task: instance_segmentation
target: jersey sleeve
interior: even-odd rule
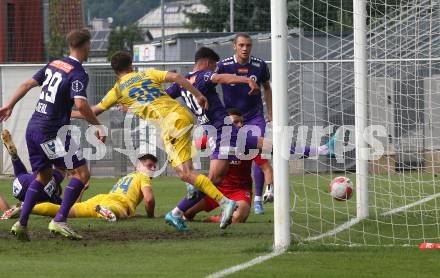
[[[70,89],[70,95],[72,99],[74,98],[78,98],[87,99],[86,89],[87,89],[88,84],[89,80],[88,75],[84,72],[82,72],[78,74],[74,74],[71,78]]]
[[[98,107],[99,108],[103,110],[107,110],[109,109],[117,103],[118,97],[118,93],[116,88],[114,86],[104,97],[97,105]]]
[[[32,79],[33,79],[38,82],[39,86],[43,86],[42,85],[44,82],[45,78],[45,74],[46,66],[45,66],[39,70],[33,75]]]
[[[169,71],[163,71],[152,69],[146,71],[148,75],[151,79],[157,83],[162,84],[162,83],[166,83],[166,81],[165,79],[168,72]]]
[[[220,62],[222,61],[218,62],[215,70],[214,73],[224,73],[224,66],[222,62]]]
[[[175,99],[181,96],[180,90],[180,86],[176,83],[173,83],[173,85],[165,90],[168,95],[172,98]]]
[[[151,180],[147,175],[143,174],[139,174],[140,180],[140,187],[141,189],[145,187],[151,187]]]
[[[262,75],[261,82],[263,83],[267,83],[265,82],[270,81],[270,71],[268,66],[267,63],[263,62],[262,63]]]
[[[212,82],[212,77],[217,73],[210,71],[207,71],[203,72],[203,79],[206,84],[210,84],[217,85]]]

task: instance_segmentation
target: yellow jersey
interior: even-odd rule
[[[109,193],[108,192],[109,197],[116,196],[121,197],[125,197],[126,203],[129,207],[133,215],[136,209],[136,208],[142,200],[143,198],[142,188],[151,186],[151,182],[150,177],[142,173],[135,171],[119,179],[117,183],[113,187]]]
[[[106,110],[118,103],[130,108],[133,113],[143,119],[159,120],[167,116],[169,112],[174,110],[181,106],[180,103],[168,96],[164,91],[161,84],[166,82],[165,78],[168,71],[163,71],[152,69],[138,72],[132,72],[121,77],[110,91],[105,96],[97,106],[102,110]]]

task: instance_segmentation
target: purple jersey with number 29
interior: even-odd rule
[[[32,78],[37,81],[41,87],[40,97],[28,126],[38,130],[47,135],[56,135],[57,131],[64,125],[70,124],[70,118],[72,109],[74,102],[74,98],[80,98],[87,99],[86,90],[89,79],[87,74],[79,61],[71,57],[65,57],[65,58],[53,61],[48,64],[37,72]]]

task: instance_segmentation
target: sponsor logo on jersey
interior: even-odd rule
[[[251,64],[254,66],[259,68],[260,67],[260,63],[258,62],[252,62]]]
[[[249,70],[248,68],[239,68],[238,71],[238,73],[242,74],[246,74],[250,71]]]
[[[75,68],[71,65],[63,61],[59,60],[53,60],[49,65],[53,67],[57,68],[64,71],[66,73],[68,73]]]
[[[78,80],[76,80],[72,82],[71,89],[75,92],[79,92],[83,90],[84,86],[82,82]]]

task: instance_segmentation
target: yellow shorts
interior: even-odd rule
[[[179,107],[172,112],[171,112],[164,118],[160,124],[161,132],[161,136],[164,142],[165,150],[168,155],[168,159],[173,167],[175,167],[191,159],[197,153],[192,143],[192,130],[194,126],[194,121],[192,115],[185,107]]]
[[[99,194],[83,202],[77,203],[76,202],[72,208],[75,217],[95,218],[102,217],[96,213],[95,208],[98,204],[106,207],[116,214],[117,219],[124,219],[130,217],[132,213],[127,201],[125,197],[112,194]]]

